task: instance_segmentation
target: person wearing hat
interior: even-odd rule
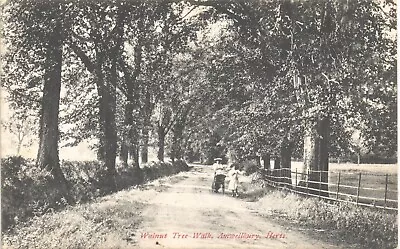
[[[225,174],[225,170],[224,165],[221,164],[222,159],[220,158],[216,158],[214,159],[215,163],[213,165],[214,174],[213,187],[214,192],[218,192],[218,191],[222,186],[222,188],[223,194],[225,189],[224,183],[226,175]]]
[[[224,168],[224,167],[221,163],[222,159],[220,158],[215,158],[214,161],[213,167],[214,171],[214,175],[225,175]]]

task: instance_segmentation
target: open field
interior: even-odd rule
[[[395,174],[397,177],[398,165],[396,164],[362,164],[358,165],[353,163],[330,163],[329,166],[330,171],[334,171],[361,172],[366,173],[383,174],[381,175],[388,174]],[[301,162],[292,162],[292,171],[295,171],[297,167],[298,172],[301,172],[301,170],[303,163]]]
[[[397,164],[359,164],[361,165],[346,163],[342,164],[330,163],[329,167],[329,185],[330,197],[333,198],[345,199],[357,202],[357,195],[358,197],[358,202],[361,203],[376,205],[380,206],[397,207],[398,193]],[[296,172],[300,173],[302,169],[302,162],[292,162],[292,176],[293,184],[295,184]],[[301,176],[298,173],[297,177],[299,182]]]

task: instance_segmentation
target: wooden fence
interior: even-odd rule
[[[355,203],[356,205],[372,207],[389,210],[398,210],[398,206],[397,175],[387,174],[382,175],[358,172],[324,171],[313,171],[303,172],[293,171],[289,169],[266,169],[264,172],[264,179],[267,184],[282,189],[286,189],[299,194],[316,197],[328,200]]]

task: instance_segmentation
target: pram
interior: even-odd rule
[[[222,194],[226,193],[225,192],[225,181],[226,175],[222,174],[217,174],[219,175],[215,175],[212,184],[212,191],[216,193],[218,193],[218,191],[221,187],[222,189]]]

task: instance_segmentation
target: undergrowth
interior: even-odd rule
[[[17,228],[2,235],[2,248],[109,248],[131,248],[135,242],[134,238],[136,230],[142,219],[140,215],[146,205],[132,199],[130,191],[126,190],[100,198],[96,202],[69,206],[59,212],[49,213],[30,219],[24,223],[17,224]]]
[[[61,167],[69,186],[69,204],[59,188],[59,185],[50,172],[41,169],[35,166],[33,161],[27,160],[21,157],[9,157],[1,160],[1,184],[2,188],[1,195],[1,212],[2,230],[9,228],[21,221],[23,221],[30,217],[39,216],[52,211],[61,209],[68,205],[84,203],[105,195],[110,193],[109,183],[105,167],[99,161],[88,161],[84,162],[72,161],[61,161]],[[116,167],[117,173],[116,180],[117,190],[121,190],[136,185],[158,178],[175,174],[179,172],[188,170],[188,165],[182,161],[177,161],[173,164],[162,162],[153,162],[139,169],[131,166],[127,167],[120,165]]]

